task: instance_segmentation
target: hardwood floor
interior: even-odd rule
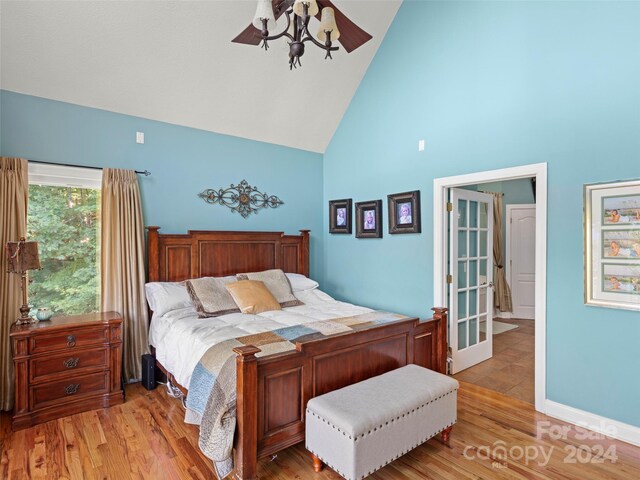
[[[108,409],[82,413],[12,433],[9,414],[0,415],[0,479],[114,479],[215,479],[211,462],[200,453],[197,444],[197,428],[183,423],[183,410],[178,401],[168,397],[162,387],[149,393],[138,384],[127,386],[127,398],[124,404]],[[375,480],[418,479],[626,479],[640,478],[640,448],[607,439],[580,440],[581,430],[569,428],[566,438],[551,438],[548,433],[537,438],[537,426],[548,428],[568,425],[535,412],[529,404],[468,383],[461,383],[458,405],[459,419],[453,430],[449,448],[434,439],[415,449],[370,477]],[[266,459],[259,463],[258,478],[286,480],[300,479],[325,480],[342,478],[328,469],[314,474],[311,459],[301,444],[280,453],[273,461]]]
[[[496,318],[496,320],[504,323],[518,325],[518,328],[493,336],[493,358],[465,370],[455,375],[453,378],[496,391],[521,400],[534,404],[534,369],[535,329],[533,320]]]

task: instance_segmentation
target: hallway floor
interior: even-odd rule
[[[458,380],[463,381],[496,391],[532,404],[534,403],[534,320],[496,318],[494,320],[509,324],[518,325],[518,328],[493,336],[493,358],[453,375]]]

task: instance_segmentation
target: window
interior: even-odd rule
[[[41,271],[29,271],[29,301],[35,307],[49,307],[56,314],[72,315],[98,311],[100,306],[99,242],[100,234],[100,202],[101,170],[30,163],[29,168],[29,199],[27,225],[27,239],[39,241]]]

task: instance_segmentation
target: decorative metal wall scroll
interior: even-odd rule
[[[277,196],[259,192],[257,187],[252,187],[246,180],[242,180],[238,185],[231,184],[231,186],[225,189],[208,189],[197,195],[206,202],[212,204],[219,204],[230,208],[232,212],[239,212],[242,217],[246,218],[252,213],[256,213],[263,208],[276,208],[284,203]]]

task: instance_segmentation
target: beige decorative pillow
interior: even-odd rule
[[[220,316],[231,313],[240,313],[238,307],[225,287],[226,285],[237,282],[236,277],[205,277],[203,278],[187,280],[185,284],[199,317],[203,318]]]
[[[268,311],[281,310],[280,304],[267,288],[263,282],[250,280],[243,280],[226,285],[226,288],[233,298],[243,314],[257,314]]]
[[[274,269],[261,272],[247,273],[237,275],[238,280],[253,280],[263,282],[268,289],[280,304],[282,308],[303,305],[305,304],[299,300],[294,296],[290,282],[282,270],[278,269]]]

